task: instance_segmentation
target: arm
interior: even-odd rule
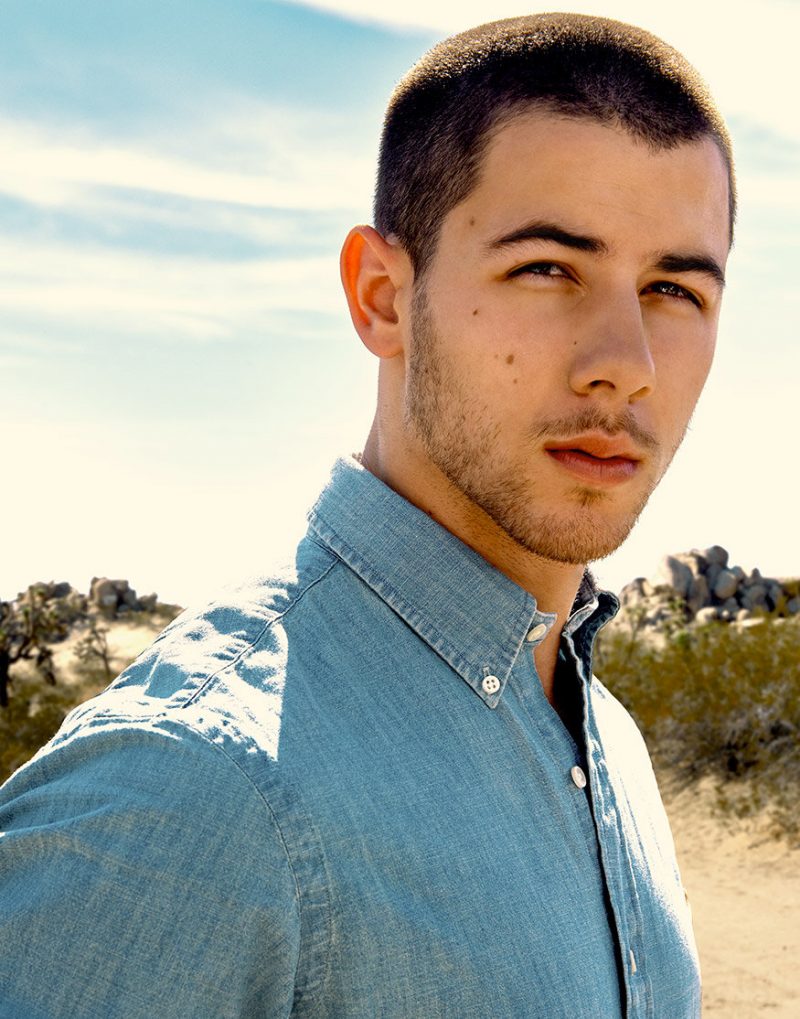
[[[107,718],[92,720],[64,740],[46,748],[0,790],[0,1017],[18,1019],[123,1019],[186,1019],[274,1019],[290,1015],[300,936],[295,883],[280,834],[265,800],[221,749],[177,722]]]

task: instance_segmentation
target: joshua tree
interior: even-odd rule
[[[8,689],[10,667],[19,660],[33,660],[45,680],[52,685],[56,684],[52,662],[52,653],[47,644],[65,637],[69,625],[60,615],[58,604],[48,599],[47,585],[33,584],[13,602],[0,601],[0,707],[8,707]]]
[[[94,618],[90,617],[89,631],[75,646],[74,655],[82,664],[90,666],[96,664],[102,667],[106,682],[110,682],[114,675],[114,671],[112,667],[112,658],[107,640],[108,628],[99,626]]]

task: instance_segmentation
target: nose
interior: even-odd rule
[[[651,394],[655,387],[655,367],[638,295],[601,302],[594,308],[584,307],[585,316],[573,338],[574,343],[569,382],[573,391],[581,395],[595,394],[610,403],[631,404]]]

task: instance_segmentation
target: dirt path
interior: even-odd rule
[[[770,837],[762,824],[723,821],[711,811],[713,795],[708,787],[667,798],[683,879],[690,898],[703,975],[704,1017],[715,1019],[800,1019],[800,852]]]

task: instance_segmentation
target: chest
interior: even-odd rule
[[[330,991],[319,1015],[455,1019],[521,1017],[695,1017],[694,1000],[698,996],[696,964],[685,918],[672,908],[679,890],[654,826],[644,816],[641,829],[625,825],[625,817],[661,809],[642,789],[633,794],[621,783],[618,762],[608,763],[599,733],[586,744],[599,755],[585,759],[555,712],[541,716],[519,691],[509,687],[501,707],[492,712],[436,704],[404,715],[385,705],[377,718],[355,710],[317,731],[318,751],[302,777],[306,805],[313,815],[323,848],[331,906]],[[670,999],[675,1012],[658,1011],[658,1001]],[[590,779],[584,787],[575,778],[576,766]]]

